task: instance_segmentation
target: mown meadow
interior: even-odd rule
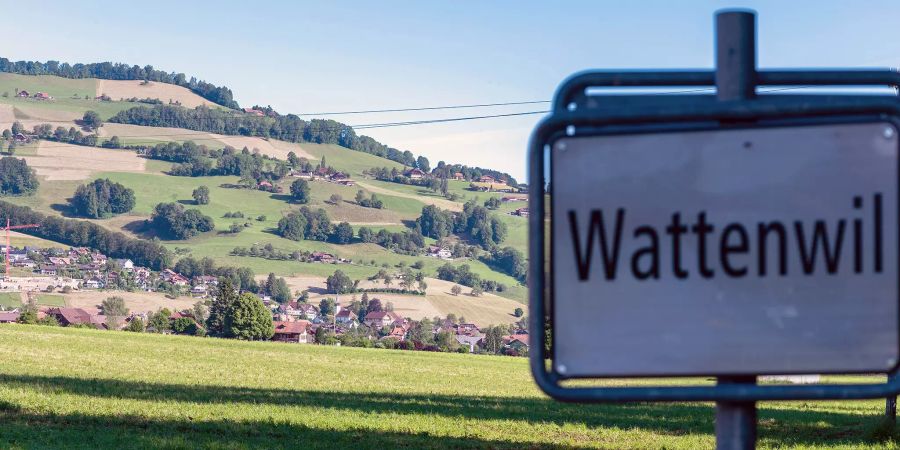
[[[714,444],[714,407],[708,403],[592,405],[560,404],[546,398],[532,383],[525,358],[396,351],[252,342],[19,325],[0,325],[0,448],[205,448],[214,449],[277,448],[513,448],[711,448]],[[781,402],[760,404],[760,447],[896,448],[892,432],[881,425],[884,400],[848,402]],[[678,380],[682,383],[709,382],[705,380]]]

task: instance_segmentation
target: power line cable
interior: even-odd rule
[[[444,123],[530,115],[550,113],[547,110],[512,113],[496,114],[435,119],[429,119],[409,121],[374,123],[351,125],[344,125],[320,128],[314,128],[316,132],[359,130]],[[251,136],[236,134],[224,134],[211,131],[194,130],[196,133],[170,133],[148,134],[119,134],[107,136],[98,136],[98,139],[110,139],[114,136],[121,138],[144,138],[153,140],[155,138],[204,137],[214,140],[232,138],[249,137],[264,138],[260,136]],[[630,95],[649,96],[676,95],[680,94],[715,91],[714,87],[696,89],[636,94]],[[778,88],[760,89],[760,93],[765,93],[812,88],[819,86],[788,86]],[[418,110],[448,109],[452,108],[475,107],[480,105],[457,105],[455,106],[420,108]],[[505,105],[539,103],[546,103],[550,101],[535,101],[531,102],[512,102],[489,104],[484,104],[480,106],[495,105]],[[63,144],[55,147],[63,147],[76,144]],[[400,109],[389,110],[385,109],[380,111],[399,111]],[[50,148],[55,146],[44,146],[44,148]],[[211,121],[213,118],[204,118]],[[403,109],[407,110],[416,110],[418,109]]]
[[[438,106],[428,107],[400,108],[368,110],[328,112],[304,113],[296,113],[295,116],[320,116],[343,115],[394,112],[426,111],[437,110],[459,109],[487,107],[508,106],[548,103],[552,102],[548,100],[542,100],[540,101],[525,101],[509,102],[463,105]]]

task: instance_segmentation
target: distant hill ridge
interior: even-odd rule
[[[371,154],[428,172],[432,166],[426,157],[417,157],[410,151],[403,151],[387,146],[368,136],[356,134],[350,126],[332,120],[320,119],[304,120],[293,114],[283,115],[272,112],[263,116],[209,108],[202,106],[190,109],[175,105],[151,105],[134,107],[120,112],[110,118],[108,122],[143,126],[180,128],[219,134],[253,136],[276,139],[291,142],[307,142],[321,144],[335,144],[349,149]],[[454,170],[480,175],[488,175],[498,179],[504,179],[511,185],[515,186],[517,182],[511,175],[495,170],[451,164]]]
[[[282,115],[270,108],[254,107],[256,114],[239,111],[225,111],[203,107],[193,109],[172,105],[155,105],[151,107],[139,106],[120,112],[111,118],[110,122],[144,126],[170,127],[230,135],[254,136],[277,139],[289,142],[306,142],[339,145],[346,148],[375,155],[428,172],[433,167],[426,158],[385,145],[368,136],[356,134],[350,126],[336,121],[321,119],[304,120],[293,114]],[[157,70],[151,65],[141,66],[107,62],[83,64],[54,61],[11,61],[6,58],[0,58],[0,73],[10,73],[23,75],[53,75],[70,79],[93,78],[113,80],[144,80],[171,84],[184,87],[209,101],[235,110],[239,110],[239,104],[234,100],[232,90],[224,86],[218,86],[180,73]],[[513,187],[518,182],[508,173],[490,169],[450,163],[450,169],[468,174],[485,175],[504,180]]]
[[[238,109],[239,105],[233,98],[233,93],[229,88],[212,84],[194,77],[187,78],[184,73],[167,72],[155,69],[151,64],[141,67],[137,65],[130,66],[126,64],[106,62],[83,64],[79,63],[71,64],[65,62],[53,61],[42,62],[36,61],[11,61],[6,58],[0,58],[0,72],[27,75],[53,75],[72,79],[87,78],[94,78],[114,80],[143,80],[173,84],[184,87],[212,102],[233,109]]]

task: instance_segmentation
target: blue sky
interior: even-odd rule
[[[900,2],[876,1],[681,1],[536,2],[516,1],[471,2],[451,1],[205,2],[69,2],[0,0],[5,32],[0,55],[10,58],[79,62],[118,61],[184,73],[231,87],[241,105],[269,104],[283,113],[355,110],[550,99],[558,83],[573,72],[591,68],[711,68],[713,63],[713,12],[722,7],[751,7],[759,12],[759,63],[761,67],[897,66],[900,62],[900,40],[896,33]],[[526,137],[540,116],[370,130],[365,132],[389,145],[440,160],[494,167],[524,178]],[[349,125],[537,110],[543,105],[514,107],[333,117]]]

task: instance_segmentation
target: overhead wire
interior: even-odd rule
[[[391,122],[358,124],[319,128],[315,128],[315,131],[333,131],[360,130],[445,123],[542,114],[548,114],[549,110],[531,111],[470,116]],[[194,133],[125,134],[119,134],[99,137],[109,139],[115,136],[119,138],[144,138],[152,140],[156,138],[203,137],[213,140],[246,137],[263,137],[234,134],[224,134],[211,131],[206,132],[193,129]],[[527,101],[525,102],[509,102],[415,108],[400,108],[360,111],[349,111],[343,113],[352,114],[452,109],[533,104],[540,103],[547,103],[551,101]],[[647,93],[633,93],[628,95],[653,96],[674,95],[715,91],[715,87]],[[758,92],[765,93],[812,88],[817,86],[785,86],[787,87],[762,88]],[[61,145],[44,145],[43,148],[62,147],[76,144],[59,143]],[[342,113],[334,112],[326,112],[319,115],[337,115]]]

